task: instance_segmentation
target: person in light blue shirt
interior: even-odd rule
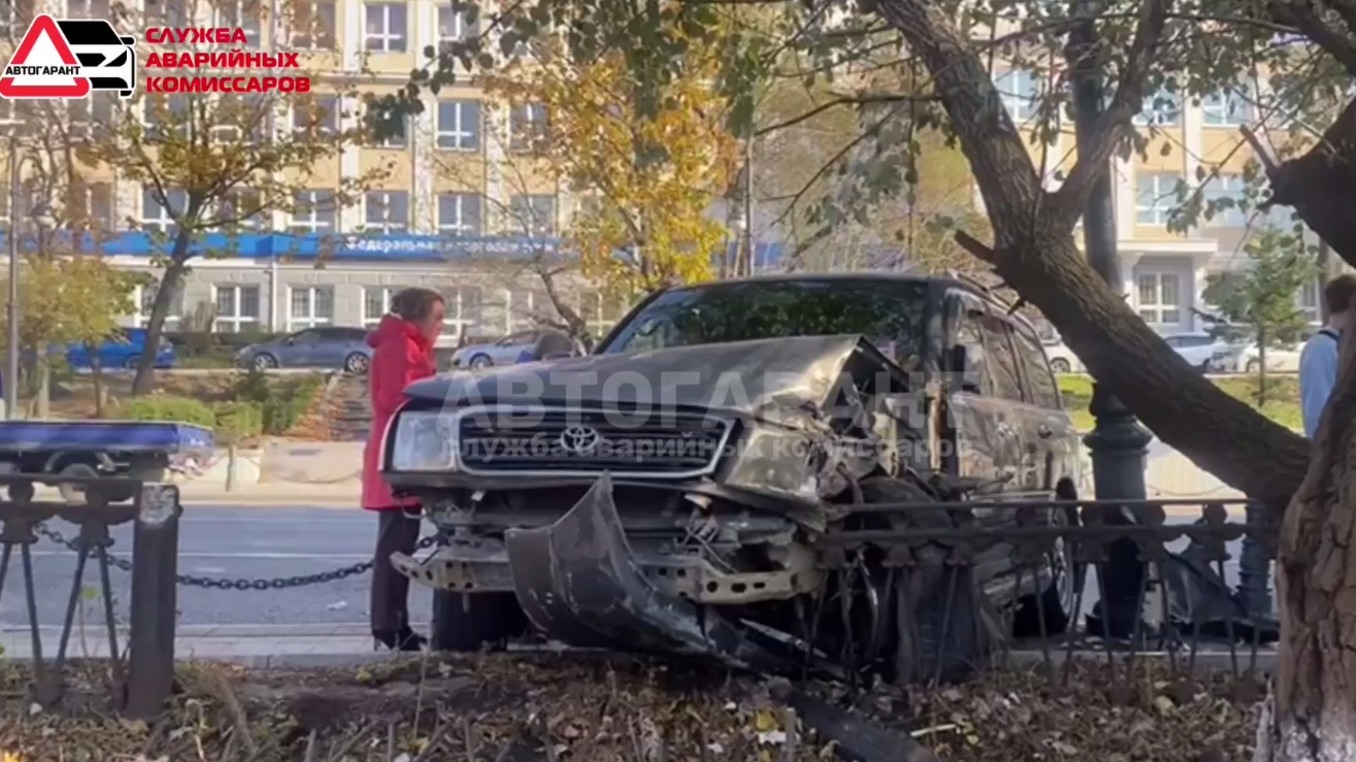
[[[1306,437],[1313,439],[1324,409],[1337,381],[1339,340],[1352,315],[1351,310],[1356,304],[1356,275],[1348,273],[1332,279],[1324,286],[1323,297],[1328,317],[1327,324],[1306,342],[1301,353],[1299,368],[1299,379],[1302,417]]]

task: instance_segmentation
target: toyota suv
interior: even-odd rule
[[[889,539],[953,513],[871,511],[872,503],[934,503],[990,494],[986,499],[1075,499],[1080,443],[1035,330],[990,292],[965,280],[873,274],[777,276],[674,288],[655,293],[634,308],[589,356],[441,375],[412,385],[386,436],[382,471],[398,494],[417,496],[444,542],[423,559],[396,553],[392,561],[403,574],[436,590],[433,647],[461,651],[533,630],[568,644],[705,655],[738,666],[768,668],[806,660],[853,670],[878,670],[893,680],[971,663],[1002,634],[981,610],[1040,617],[1045,632],[1060,632],[1069,624],[1079,579],[1063,545],[1023,581],[1004,545],[982,552],[974,568],[987,605],[947,605],[936,585],[905,584],[888,567],[906,547]],[[1076,522],[1074,511],[1046,506],[1038,510],[1049,523]],[[1007,512],[977,509],[979,521],[1006,521]]]

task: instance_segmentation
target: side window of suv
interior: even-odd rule
[[[1020,378],[1019,361],[1013,345],[1012,337],[1013,331],[1010,322],[992,313],[988,313],[980,320],[989,372],[993,380],[993,394],[1002,398],[1019,401],[1023,398]]]
[[[954,345],[965,347],[967,368],[954,370],[965,373],[967,383],[977,385],[978,394],[991,395],[994,391],[984,345],[981,323],[984,313],[981,305],[965,299],[961,299],[954,341]]]
[[[1015,332],[1016,347],[1025,372],[1028,386],[1028,399],[1033,404],[1046,409],[1061,409],[1061,399],[1059,391],[1038,340],[1031,334],[1019,326]]]

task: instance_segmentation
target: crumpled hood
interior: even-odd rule
[[[387,342],[398,339],[403,341],[408,340],[415,340],[423,343],[423,339],[416,328],[407,321],[394,315],[388,314],[383,317],[375,330],[369,334],[366,340],[368,345],[374,349]]]
[[[412,399],[456,407],[479,404],[566,405],[582,403],[626,407],[722,410],[762,417],[773,407],[807,413],[825,406],[852,357],[863,352],[888,368],[892,365],[875,347],[858,335],[776,338],[618,354],[597,355],[492,368],[480,373],[453,371],[411,385],[405,392]]]

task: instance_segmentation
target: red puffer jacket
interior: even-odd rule
[[[372,426],[365,446],[362,480],[362,506],[369,510],[390,510],[416,505],[417,501],[397,501],[380,472],[380,454],[387,427],[404,399],[403,391],[412,382],[435,375],[436,371],[431,344],[414,324],[393,315],[386,315],[367,341],[374,350],[369,369],[369,391],[373,415]]]

